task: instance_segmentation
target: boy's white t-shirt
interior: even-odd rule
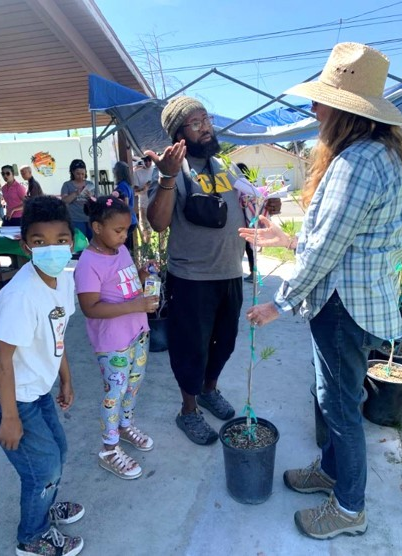
[[[17,347],[13,356],[13,360],[16,388],[16,400],[22,402],[31,402],[50,391],[59,373],[61,361],[64,350],[64,337],[69,317],[73,314],[75,309],[74,296],[74,284],[72,272],[64,271],[57,279],[57,288],[53,289],[46,285],[37,273],[33,265],[29,262],[23,266],[11,281],[0,292],[0,340]]]

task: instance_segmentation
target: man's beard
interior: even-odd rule
[[[220,146],[216,138],[215,134],[213,134],[208,142],[203,144],[189,140],[188,138],[185,138],[186,149],[188,154],[196,158],[207,159],[217,154],[220,150]]]

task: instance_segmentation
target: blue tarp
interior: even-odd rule
[[[134,90],[94,74],[89,74],[89,104],[90,110],[103,111],[119,106],[135,104],[142,101],[149,100],[149,97]]]
[[[166,101],[148,97],[124,86],[95,75],[89,75],[89,110],[104,111],[115,117],[117,123],[126,122],[123,127],[134,150],[139,154],[148,149],[160,151],[170,144],[170,140],[162,128],[160,122],[160,116]],[[314,117],[310,117],[297,110],[300,108],[309,111],[311,104],[299,104],[293,108],[281,107],[249,117],[224,132],[220,131],[236,121],[220,115],[214,114],[214,127],[220,141],[226,141],[240,145],[288,142],[313,139],[317,138],[319,124]],[[391,101],[402,111],[402,84],[399,83],[385,91],[384,97]]]

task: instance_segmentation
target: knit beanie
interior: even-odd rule
[[[177,131],[185,120],[193,111],[200,110],[205,110],[204,105],[196,99],[186,96],[179,96],[170,101],[164,108],[161,115],[161,122],[163,127],[169,136],[173,139]]]

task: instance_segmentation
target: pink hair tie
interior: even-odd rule
[[[113,202],[113,201],[110,197],[106,202],[106,206],[109,207],[111,207]]]

